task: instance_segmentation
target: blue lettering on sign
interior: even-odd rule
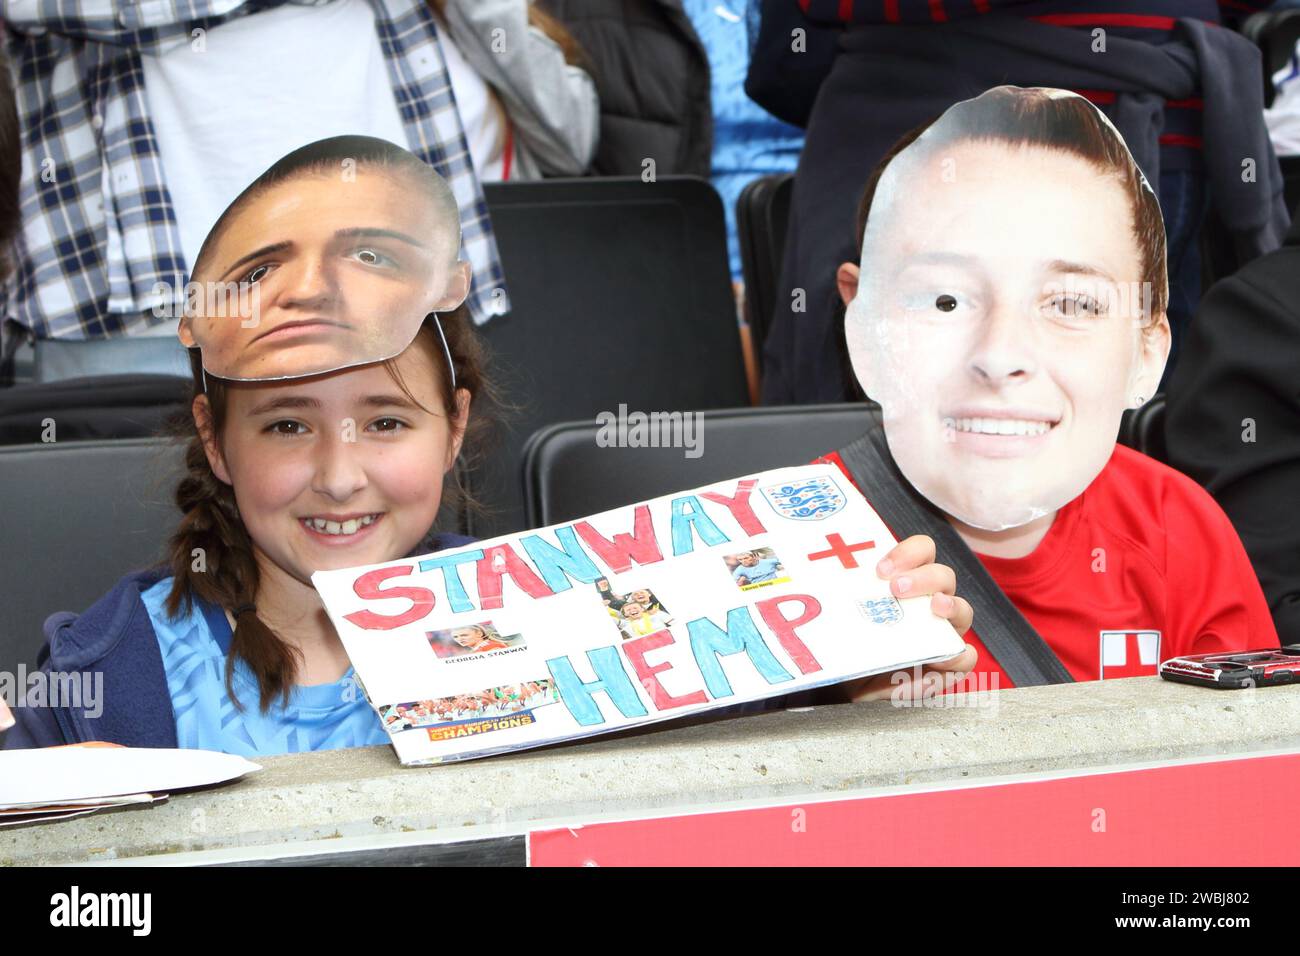
[[[624,668],[616,647],[607,646],[586,651],[587,656],[598,679],[585,683],[578,676],[568,656],[549,659],[546,663],[562,700],[576,721],[584,727],[603,723],[604,719],[593,695],[603,690],[623,716],[630,718],[647,716],[647,710],[637,693],[636,686]]]

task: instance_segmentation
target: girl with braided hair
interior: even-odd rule
[[[186,432],[185,473],[174,495],[181,514],[165,564],[128,576],[83,615],[58,619],[42,658],[51,671],[102,673],[98,712],[74,707],[19,709],[6,749],[100,740],[134,746],[206,748],[251,756],[385,743],[388,735],[361,690],[309,577],[316,571],[365,565],[467,543],[469,539],[434,531],[435,518],[457,489],[455,462],[473,449],[492,393],[467,311],[468,270],[459,260],[459,218],[448,188],[432,169],[398,146],[366,137],[339,137],[300,148],[275,164],[233,202],[212,229],[195,264],[190,290],[201,290],[180,321],[181,340],[191,348],[194,396]]]

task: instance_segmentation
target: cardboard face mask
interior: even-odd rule
[[[457,207],[446,183],[430,168],[405,169],[361,162],[347,176],[306,170],[263,189],[252,188],[222,215],[199,256],[178,333],[183,345],[200,349],[205,373],[225,379],[243,381],[299,378],[381,361],[399,355],[412,341],[428,313],[454,310],[467,296],[471,277],[466,263],[459,261],[460,231]]]
[[[973,527],[1000,532],[1050,515],[1080,494],[1102,470],[1113,451],[1122,412],[1154,394],[1168,348],[1163,232],[1157,203],[1116,129],[1084,98],[1062,91],[1000,87],[951,108],[889,163],[879,180],[866,222],[857,291],[846,312],[846,341],[860,385],[882,406],[886,441],[903,474],[920,493],[950,516]]]

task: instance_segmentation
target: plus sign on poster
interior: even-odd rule
[[[532,747],[736,705],[956,656],[965,646],[947,622],[931,614],[928,595],[896,600],[874,568],[896,541],[862,495],[829,464],[770,471],[651,500],[567,523],[376,566],[316,573],[313,577],[371,703],[375,706],[403,763],[437,763]]]

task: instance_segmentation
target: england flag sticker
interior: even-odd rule
[[[1159,662],[1160,632],[1155,630],[1141,630],[1119,631],[1100,631],[1100,679],[1110,679],[1139,676],[1155,676]]]
[[[762,493],[777,514],[785,518],[803,521],[821,520],[842,510],[846,502],[844,494],[832,478],[817,476],[795,483],[772,485],[761,488]]]

